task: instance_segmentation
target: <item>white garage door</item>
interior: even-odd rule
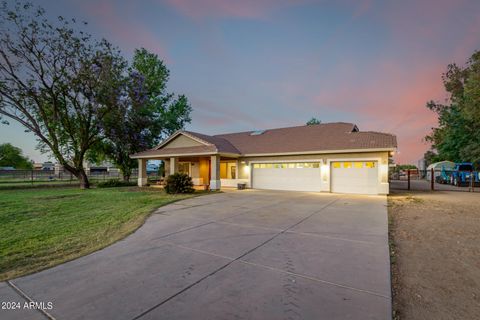
[[[378,163],[375,161],[352,161],[350,162],[347,161],[343,162],[331,162],[331,191],[338,193],[376,194],[378,194]]]
[[[297,162],[295,163],[257,163],[253,164],[252,175],[252,184],[253,188],[261,189],[280,190],[303,191],[320,191],[321,185],[320,164],[317,162]]]

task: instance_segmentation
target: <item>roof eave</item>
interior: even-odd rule
[[[387,147],[385,148],[371,148],[351,149],[329,150],[304,151],[294,152],[289,152],[267,153],[259,153],[243,154],[242,157],[266,156],[272,156],[295,155],[325,154],[340,153],[351,153],[356,152],[360,153],[371,152],[384,152],[395,151],[397,147]]]

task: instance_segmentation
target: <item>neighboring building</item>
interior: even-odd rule
[[[98,173],[96,174],[107,173],[118,173],[118,169],[115,165],[108,161],[105,161],[97,163],[93,163],[88,161],[84,161],[84,167],[87,174],[93,174]]]
[[[89,175],[93,175],[98,174],[96,175],[107,173],[110,175],[112,174],[114,175],[118,174],[119,171],[111,162],[105,161],[98,163],[92,163],[88,161],[84,161],[83,165],[86,173]],[[65,171],[63,166],[60,164],[55,164],[54,168],[55,172],[55,174],[58,174]]]
[[[159,164],[155,163],[153,163],[149,161],[146,166],[146,171],[149,172],[158,172],[159,168]]]
[[[36,170],[50,171],[54,171],[56,166],[57,165],[50,161],[46,161],[48,162],[38,163],[34,163],[33,165],[33,169]]]
[[[426,170],[426,160],[423,158],[417,161],[417,168],[422,171],[425,170]]]
[[[374,132],[360,132],[355,124],[347,123],[325,123],[325,124],[216,135],[212,136],[188,131],[177,131],[156,148],[135,154],[131,157],[139,160],[139,185],[143,186],[147,184],[146,167],[147,160],[165,160],[166,173],[183,172],[189,174],[196,185],[208,185],[214,190],[224,186],[235,186],[241,182],[247,183],[247,187],[262,189],[286,190],[370,194],[389,194],[388,174],[389,158],[397,148],[396,136],[390,134]]]

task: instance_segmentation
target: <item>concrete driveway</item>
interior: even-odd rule
[[[386,196],[355,196],[311,193],[246,190],[228,192],[189,199],[163,207],[156,211],[137,232],[112,246],[87,256],[42,272],[0,284],[1,301],[21,301],[52,302],[54,308],[45,312],[55,319],[314,319],[391,319],[391,299]],[[26,309],[19,311],[0,310],[0,319],[45,319],[45,313]]]

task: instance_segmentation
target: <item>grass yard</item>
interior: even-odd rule
[[[390,236],[392,259],[392,281],[394,320],[405,319],[479,319],[480,309],[480,196],[474,193],[437,191],[437,192],[393,193],[389,197]]]
[[[87,254],[109,245],[123,238],[141,226],[152,210],[168,203],[197,195],[169,195],[160,190],[127,187],[115,188],[82,190],[75,188],[63,188],[35,189],[0,191],[0,281],[9,279],[44,269]]]

